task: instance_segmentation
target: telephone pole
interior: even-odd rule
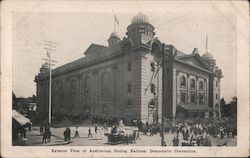
[[[44,60],[45,60],[48,65],[49,69],[49,106],[48,113],[49,111],[48,116],[48,124],[50,128],[51,120],[52,107],[51,104],[51,97],[52,81],[52,74],[51,67],[56,65],[52,63],[58,62],[54,60],[52,60],[51,56],[51,52],[54,51],[56,51],[56,43],[51,41],[44,41],[44,46],[45,44],[44,50],[45,48],[47,55],[46,53],[46,58],[41,59]]]
[[[165,146],[164,133],[165,135],[164,130],[164,117],[165,107],[164,109],[165,105],[165,96],[166,98],[165,88],[166,84],[165,86],[165,72],[166,74],[165,69],[165,44],[162,44],[162,65],[161,63],[162,69],[162,117],[161,121],[162,125],[161,130],[161,146]]]

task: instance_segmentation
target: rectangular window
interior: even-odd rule
[[[204,105],[204,96],[205,95],[201,94],[199,96],[199,103],[200,105]]]
[[[180,101],[181,103],[185,103],[186,101],[186,94],[184,93],[180,93]]]
[[[218,99],[218,95],[216,93],[216,99]]]
[[[151,62],[151,71],[155,72],[153,71],[155,71],[155,66],[154,62]]]
[[[155,84],[151,84],[151,92],[154,93],[155,93]]]
[[[191,88],[195,88],[195,79],[192,79],[190,80],[191,84]]]
[[[218,85],[217,84],[217,80],[216,83],[216,88]]]
[[[131,63],[129,63],[131,62],[127,63],[127,70],[130,71],[131,71]]]
[[[186,85],[186,77],[183,76],[180,78],[181,82],[180,80],[180,85],[181,87],[185,87]]]
[[[199,90],[203,90],[204,87],[203,82],[204,81],[200,81],[199,84]]]
[[[196,102],[196,94],[191,94],[190,102],[193,104],[197,103]]]

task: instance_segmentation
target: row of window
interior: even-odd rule
[[[197,98],[196,100],[197,95],[193,93],[190,95],[190,103],[192,104],[196,104],[197,103]],[[198,96],[199,98],[199,102],[198,102],[200,105],[204,105],[205,103],[205,101],[204,94],[200,93]],[[180,93],[180,102],[183,103],[187,103],[186,93],[182,93],[184,92]]]
[[[181,88],[186,87],[186,78],[187,77],[183,76],[182,75],[180,83],[180,87],[183,87]],[[190,86],[191,88],[195,88],[196,87],[196,83],[195,79],[191,78],[193,79],[190,79]],[[203,81],[199,81],[198,83],[199,87],[199,90],[203,90],[204,88],[204,82]]]

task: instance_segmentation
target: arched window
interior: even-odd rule
[[[203,81],[199,81],[199,89],[202,90],[204,89],[204,86]]]
[[[129,61],[127,64],[127,69],[130,73],[131,69],[131,63]]]
[[[61,83],[60,84],[59,90],[61,91],[59,91],[60,95],[60,104],[63,108],[64,104],[64,85],[65,84]]]
[[[129,97],[129,99],[127,99],[127,105],[132,105],[132,101]]]
[[[90,78],[88,75],[85,79],[84,83],[85,87],[85,91],[84,91],[86,96],[90,94]]]
[[[131,93],[131,83],[128,83],[127,86],[127,92],[130,93]]]
[[[190,81],[191,83],[190,82],[191,88],[195,88],[195,79],[192,78]]]
[[[76,80],[73,79],[71,82],[71,102],[74,106],[75,105],[76,99]]]
[[[110,76],[111,78],[110,74],[105,72],[105,73],[102,74],[100,80],[101,78],[101,95],[102,99],[106,99],[104,100],[110,99],[111,91],[111,85]]]
[[[182,75],[180,85],[181,87],[185,87],[186,85],[186,78],[187,77],[183,76]]]

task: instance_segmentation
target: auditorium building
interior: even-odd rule
[[[173,119],[180,117],[215,117],[220,115],[220,81],[223,76],[221,70],[216,65],[216,61],[210,53],[206,52],[201,56],[197,48],[194,48],[193,52],[187,53],[181,52],[171,44],[167,44],[155,37],[154,26],[150,24],[149,19],[146,15],[140,13],[133,17],[131,24],[128,25],[126,36],[122,40],[115,31],[108,38],[108,46],[92,44],[85,51],[83,57],[77,60],[61,66],[52,70],[52,116],[60,115],[67,116],[95,116],[109,118],[124,118],[129,120],[138,119],[150,124],[161,123],[162,113],[166,118]],[[49,93],[49,69],[46,63],[40,68],[40,72],[35,78],[37,93],[37,109],[40,114],[48,115]]]

